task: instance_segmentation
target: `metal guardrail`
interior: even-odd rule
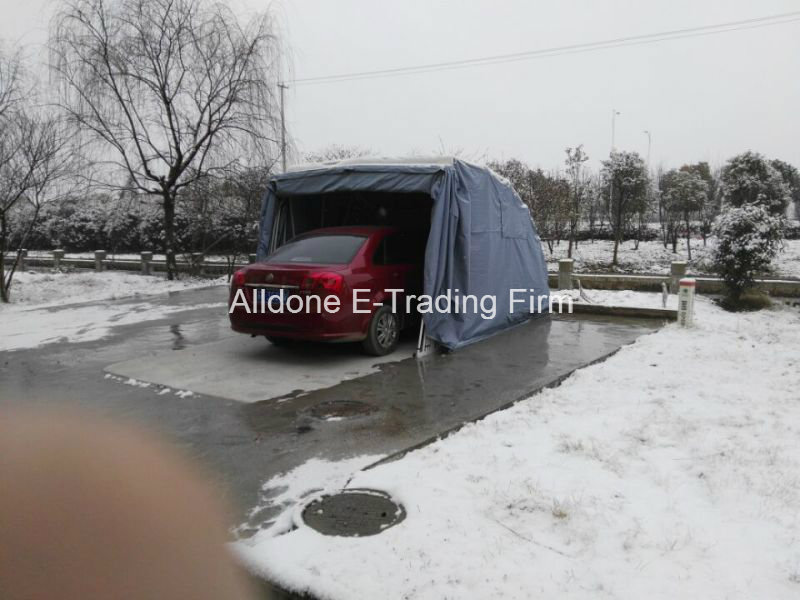
[[[140,259],[107,257],[105,251],[97,251],[94,258],[68,258],[61,254],[55,254],[51,256],[32,256],[26,255],[22,257],[23,268],[33,267],[91,269],[99,271],[108,270],[135,271],[147,274],[158,272],[166,272],[166,260],[152,260],[152,253],[145,252]],[[223,275],[255,262],[255,255],[249,255],[249,262],[236,262],[231,265],[227,263],[218,261],[207,261],[201,254],[194,254],[191,261],[182,260],[176,261],[177,272],[190,273],[196,275]],[[14,263],[16,259],[16,254],[5,257],[5,264],[9,265]]]

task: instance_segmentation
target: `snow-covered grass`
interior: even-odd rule
[[[11,305],[0,305],[0,311],[23,306],[27,308],[83,302],[154,295],[174,291],[225,284],[226,279],[222,277],[214,279],[192,278],[184,278],[174,281],[168,281],[162,276],[146,276],[130,272],[113,271],[95,272],[88,271],[78,272],[27,271],[15,273],[11,291]]]
[[[99,339],[109,334],[113,327],[163,318],[173,313],[201,308],[224,306],[224,302],[192,305],[157,305],[143,300],[164,293],[223,284],[226,278],[210,279],[193,278],[169,281],[161,277],[119,272],[78,272],[64,273],[32,272],[16,273],[11,290],[12,304],[0,304],[0,318],[2,325],[0,339],[0,351],[30,348],[57,342],[85,342]],[[89,304],[74,306],[68,305],[123,298],[143,298],[142,302],[123,304]]]
[[[705,297],[697,298],[695,328],[683,329],[673,324],[626,347],[606,361],[578,371],[557,388],[547,390],[392,463],[355,473],[347,486],[385,490],[406,507],[407,519],[377,536],[362,538],[326,537],[301,524],[297,505],[290,514],[297,528],[292,531],[284,520],[236,546],[250,566],[293,590],[309,590],[319,598],[678,598],[795,598],[800,596],[800,409],[800,314],[785,308],[738,314],[725,313]]]
[[[671,246],[666,250],[660,241],[640,242],[638,250],[634,249],[634,241],[627,241],[622,243],[619,250],[619,272],[664,274],[669,273],[671,261],[687,259],[685,240],[678,247],[677,255],[671,252]],[[604,272],[609,270],[613,254],[613,241],[599,240],[594,242],[582,242],[573,250],[574,266],[576,272]],[[777,277],[800,278],[800,240],[785,240],[783,249],[773,263],[772,272],[765,275]],[[712,255],[716,242],[714,238],[708,240],[708,245],[704,247],[701,239],[692,239],[692,260],[689,266],[689,272],[696,274],[713,274],[712,263]],[[550,271],[557,270],[558,260],[567,257],[568,242],[562,241],[551,254],[546,244],[542,244],[544,254]]]

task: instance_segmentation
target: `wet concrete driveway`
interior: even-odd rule
[[[344,366],[328,387],[285,395],[285,388],[266,389],[263,401],[243,402],[214,395],[177,395],[161,386],[142,387],[124,384],[121,378],[106,377],[104,370],[112,365],[161,355],[188,369],[192,362],[179,359],[195,350],[205,352],[209,344],[232,344],[269,368],[267,341],[236,335],[229,330],[224,307],[210,309],[207,304],[225,299],[226,288],[208,288],[149,300],[186,308],[156,320],[115,327],[103,340],[76,344],[58,343],[35,349],[0,353],[0,404],[78,406],[157,429],[218,474],[238,509],[241,523],[250,508],[257,504],[263,482],[316,456],[332,460],[362,454],[390,455],[425,442],[524,397],[544,386],[553,384],[578,367],[601,358],[660,326],[656,323],[634,319],[542,318],[454,353],[431,356],[420,362],[410,357],[368,369],[367,375],[353,377],[352,362],[368,360],[358,356],[358,346],[346,345],[285,348],[281,359],[303,365],[304,357],[312,353],[315,364],[338,363]],[[213,377],[224,382],[226,377],[248,377],[235,365],[220,360]],[[178,388],[192,378],[181,370],[182,383],[172,383]],[[251,525],[256,526],[273,515],[261,514]],[[336,407],[349,407],[339,415]]]

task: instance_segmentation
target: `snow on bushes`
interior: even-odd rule
[[[748,151],[730,159],[722,171],[721,178],[724,201],[726,205],[734,207],[741,207],[748,204],[754,204],[763,206],[773,215],[781,216],[785,214],[786,209],[791,198],[791,190],[780,172],[774,167],[760,154]]]
[[[731,301],[737,302],[744,291],[751,287],[757,274],[766,270],[779,251],[781,246],[783,223],[781,217],[773,216],[765,206],[754,204],[745,204],[739,207],[729,207],[715,221],[714,232],[718,239],[715,255],[715,264],[726,285]]]

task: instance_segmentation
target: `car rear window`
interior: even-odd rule
[[[266,259],[266,263],[291,263],[332,264],[347,264],[352,260],[358,250],[365,241],[367,237],[356,235],[319,235],[297,239],[289,242],[279,248]]]

